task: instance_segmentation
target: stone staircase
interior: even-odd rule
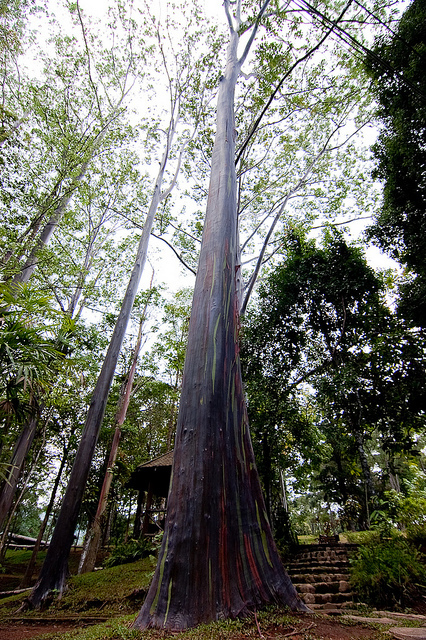
[[[349,555],[356,550],[357,544],[336,543],[338,544],[329,544],[299,545],[297,554],[285,564],[290,577],[297,591],[303,600],[311,609],[330,608],[341,608],[350,607],[353,603],[353,595],[349,582]]]

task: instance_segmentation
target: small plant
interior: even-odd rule
[[[422,562],[422,556],[410,543],[401,536],[393,535],[390,539],[384,540],[377,534],[369,543],[360,546],[356,555],[351,559],[350,580],[352,586],[361,600],[377,606],[387,606],[398,605],[403,608],[418,593],[419,589],[426,586],[426,568]]]
[[[112,567],[118,565],[134,562],[137,560],[156,554],[159,544],[158,535],[153,539],[143,538],[139,540],[131,539],[124,543],[118,544],[104,563],[105,568]]]

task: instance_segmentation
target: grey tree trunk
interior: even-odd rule
[[[217,125],[204,230],[193,300],[178,422],[166,528],[155,574],[144,604],[134,624],[135,628],[155,628],[179,630],[214,620],[247,615],[267,603],[282,603],[293,609],[305,609],[279,559],[267,518],[251,443],[241,376],[238,341],[237,238],[234,107],[234,93],[241,62],[237,59],[238,29],[232,28],[226,69],[220,83],[217,111]],[[229,12],[229,0],[224,3]]]
[[[13,282],[25,283],[29,281],[38,263],[40,253],[49,242],[66,210],[79,184],[85,175],[92,156],[81,165],[79,175],[73,179],[67,191],[62,197],[54,212],[42,230],[36,243],[20,272],[13,278]]]
[[[30,449],[35,436],[38,422],[38,417],[33,417],[24,427],[15,445],[7,475],[0,492],[0,529],[2,528],[7,515],[12,505],[19,477],[20,477],[25,460]]]
[[[131,396],[136,370],[137,363],[141,347],[143,332],[143,326],[146,316],[148,301],[144,307],[139,325],[137,340],[134,349],[131,363],[126,380],[121,389],[118,403],[118,407],[115,419],[115,429],[110,451],[107,467],[101,491],[96,514],[94,520],[86,537],[86,542],[80,562],[78,573],[85,573],[93,571],[95,567],[96,559],[101,540],[101,528],[107,505],[108,497],[113,477],[113,471],[118,451],[121,435],[121,428],[125,420]],[[151,289],[152,287],[153,276],[151,279]]]
[[[146,260],[149,240],[155,216],[161,197],[161,186],[168,155],[168,147],[162,161],[155,185],[153,195],[140,241],[134,266],[104,361],[93,394],[82,436],[51,542],[38,580],[23,607],[40,607],[51,591],[55,590],[61,595],[65,587],[68,576],[68,557],[73,543],[74,535],[84,491],[105,410],[109,392],[123,341]]]
[[[31,557],[20,585],[20,588],[27,588],[31,583],[35,568],[37,558],[50,515],[55,501],[57,491],[62,474],[64,468],[68,459],[68,449],[65,449],[62,456],[60,466],[53,487],[48,505],[47,505],[45,514],[32,553]]]

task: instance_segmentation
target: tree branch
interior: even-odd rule
[[[255,22],[252,29],[252,32],[243,52],[243,53],[238,62],[240,67],[243,65],[249,52],[255,37],[257,33],[260,21],[266,9],[270,2],[270,0],[265,0],[265,1],[260,10],[258,14]]]
[[[264,242],[254,271],[250,279],[246,294],[240,312],[242,316],[244,314],[256,280],[260,270],[265,252],[272,234],[282,214],[286,207],[289,200],[303,185],[315,165],[328,149],[328,145],[335,132],[334,130],[328,137],[322,148],[306,169],[304,173],[295,186],[286,195],[283,203],[279,209],[269,229]]]
[[[174,253],[179,260],[183,265],[184,267],[190,271],[195,275],[196,275],[196,271],[189,266],[183,259],[180,255],[168,241],[164,238],[151,232],[151,235],[156,238],[164,242]]]
[[[318,50],[334,29],[336,25],[341,19],[353,1],[350,0],[337,19],[333,22],[331,27],[327,30],[326,34],[322,37],[318,43],[303,56],[296,61],[285,74],[272,93],[265,106],[251,128],[245,140],[237,152],[235,164],[239,164],[238,163],[244,150],[255,133],[260,123],[278,92],[282,86],[284,82],[298,65],[310,57],[314,52]]]

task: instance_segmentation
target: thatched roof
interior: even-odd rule
[[[171,473],[173,458],[173,450],[138,466],[132,474],[127,484],[131,488],[147,492],[150,484],[154,495],[158,497],[167,497],[169,488]]]

